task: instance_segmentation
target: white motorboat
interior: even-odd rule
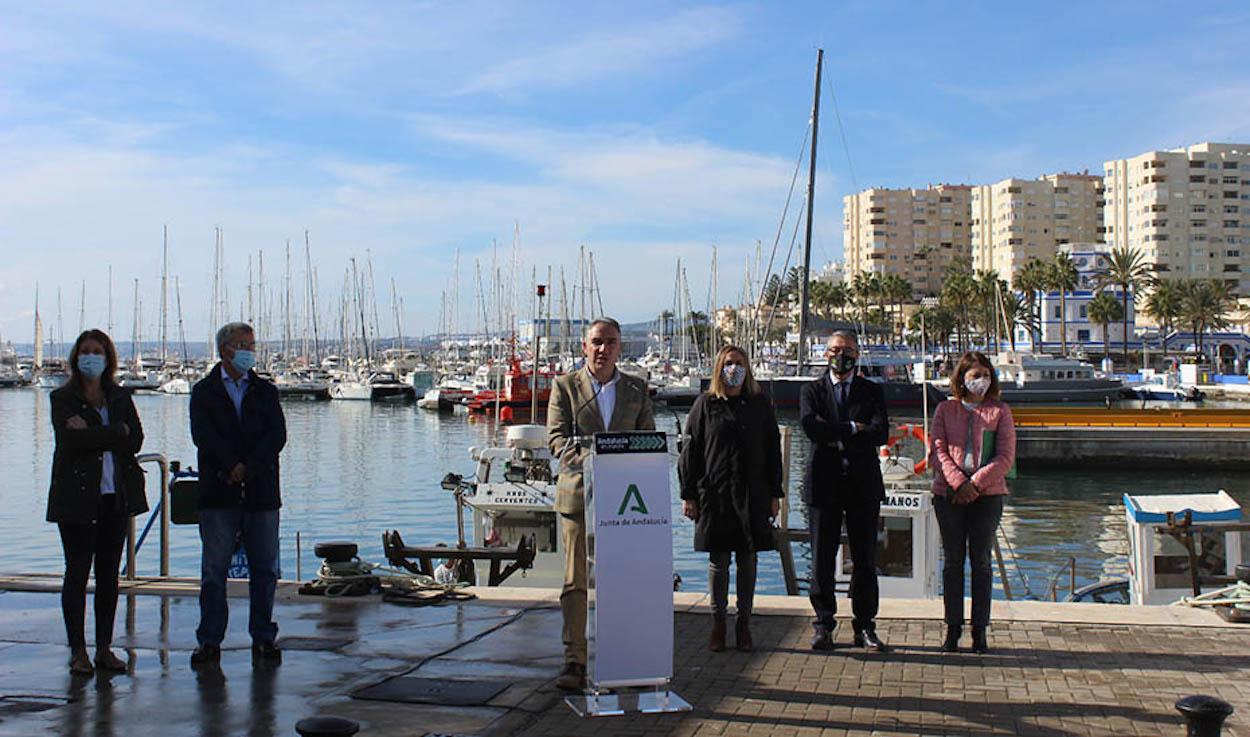
[[[1002,400],[1008,404],[1039,403],[1099,402],[1119,398],[1124,384],[1118,379],[1099,376],[1091,364],[1078,360],[1047,355],[1016,352],[1001,352],[994,361],[998,375]]]
[[[166,382],[159,387],[159,391],[164,394],[183,395],[191,394],[192,383],[187,378],[181,377],[176,377]]]

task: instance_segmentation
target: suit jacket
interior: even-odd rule
[[[1009,493],[1005,477],[1015,461],[1016,439],[1013,416],[1008,406],[1000,400],[986,399],[971,410],[966,409],[960,400],[951,398],[939,404],[930,429],[930,467],[934,469],[933,493],[942,495],[970,480],[980,491],[980,495],[1001,495]],[[995,432],[995,455],[984,465],[979,467],[970,475],[964,472],[962,465],[967,443],[969,421],[973,423],[973,458],[980,462],[984,432],[988,430]]]
[[[279,476],[279,454],[286,442],[285,420],[274,384],[252,373],[242,401],[241,421],[221,377],[222,367],[220,361],[192,390],[190,405],[191,435],[198,452],[200,508],[243,507],[252,510],[272,510],[281,507]],[[246,475],[242,485],[227,484],[229,473],[240,462],[245,465]]]
[[[852,381],[845,417],[840,413],[834,398],[830,373],[827,369],[818,379],[803,386],[800,395],[800,424],[814,446],[806,467],[803,500],[810,506],[819,506],[825,501],[884,500],[885,493],[878,455],[878,448],[887,442],[889,426],[883,389],[875,383],[857,375]],[[849,424],[852,420],[866,424],[866,428],[852,434]],[[843,471],[843,459],[847,461],[845,475]]]
[[[129,390],[115,386],[104,386],[105,401],[109,416],[109,424],[105,426],[99,413],[85,398],[80,388],[71,382],[50,393],[52,423],[56,438],[46,518],[48,522],[89,523],[96,519],[99,506],[104,451],[113,452],[115,502],[122,513],[132,516],[148,510],[144,485],[144,475],[135,458],[143,443],[143,430]],[[68,419],[79,415],[87,424],[87,428],[74,430],[67,427]]]
[[[557,379],[550,394],[547,415],[548,443],[552,453],[559,459],[560,466],[557,484],[556,511],[567,514],[578,514],[585,510],[583,464],[593,451],[588,440],[579,449],[573,446],[572,439],[575,435],[587,438],[597,432],[616,431],[655,430],[652,405],[646,385],[641,379],[619,372],[613,415],[606,423],[601,415],[589,372],[584,367]]]

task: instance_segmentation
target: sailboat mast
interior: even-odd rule
[[[189,363],[189,359],[182,314],[179,282],[177,276],[174,277],[175,285],[175,290],[177,317],[180,343],[181,342],[183,366],[186,367]]]
[[[159,337],[160,341],[160,357],[162,364],[167,360],[167,309],[168,305],[167,288],[168,274],[167,270],[168,252],[168,229],[166,224],[163,228],[163,238],[161,284]]]
[[[804,261],[800,287],[800,310],[799,319],[796,375],[803,375],[807,344],[807,323],[809,304],[809,287],[817,156],[819,112],[823,58],[823,49],[818,49],[812,113],[812,131],[809,161],[809,172],[807,192],[807,214],[805,228]]]
[[[309,311],[311,315],[313,334],[313,354],[316,365],[320,365],[319,333],[317,317],[316,290],[316,275],[311,263],[309,237],[309,231],[305,229],[305,246],[307,285],[309,296]]]

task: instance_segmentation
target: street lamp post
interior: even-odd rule
[[[921,320],[922,372],[921,383],[923,414],[924,442],[926,457],[928,452],[928,428],[929,424],[928,389],[928,365],[926,311],[940,303],[936,297],[926,297],[921,299]]]

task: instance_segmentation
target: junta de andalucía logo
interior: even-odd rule
[[[644,515],[648,514],[648,509],[636,484],[630,484],[626,490],[618,509],[618,516],[623,516],[627,511],[640,513]]]

